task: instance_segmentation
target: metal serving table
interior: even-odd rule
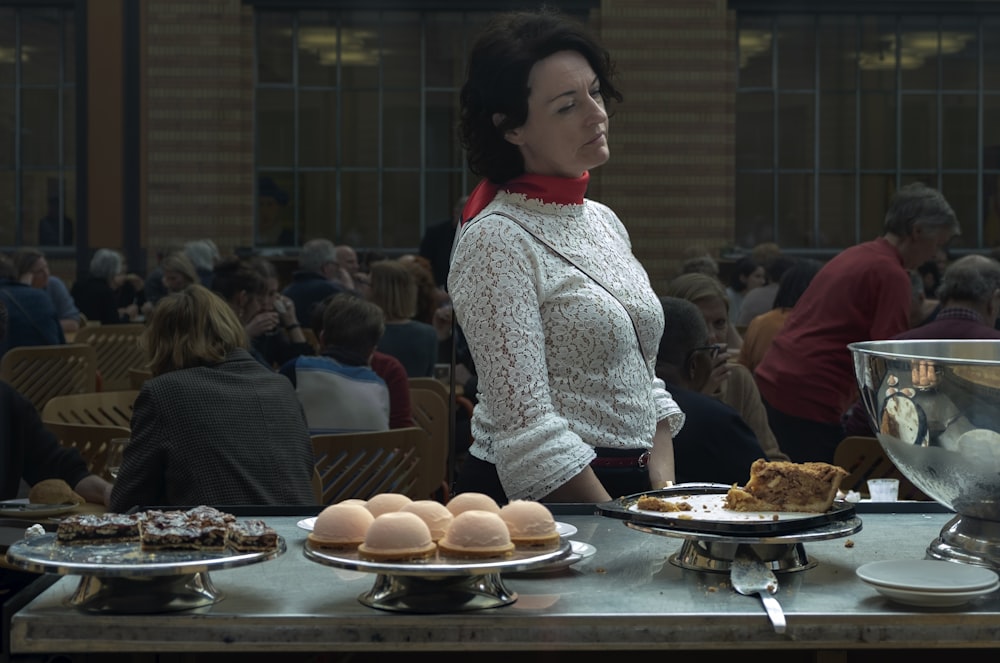
[[[553,505],[556,518],[579,528],[573,539],[593,544],[597,553],[567,568],[548,574],[516,574],[504,578],[518,598],[504,607],[442,614],[410,614],[371,609],[358,600],[372,586],[373,574],[316,564],[302,554],[306,533],[295,524],[303,515],[260,514],[287,541],[288,553],[261,565],[218,571],[213,578],[226,597],[212,606],[158,615],[87,614],[66,605],[78,582],[63,577],[11,617],[12,654],[95,652],[353,652],[537,650],[774,649],[823,650],[925,648],[992,648],[1000,631],[1000,591],[980,598],[958,608],[934,609],[894,605],[856,577],[855,569],[866,562],[889,559],[923,559],[927,545],[953,515],[934,504],[902,503],[890,505],[858,505],[864,528],[847,538],[805,543],[805,552],[815,564],[806,570],[781,575],[779,599],[787,617],[787,632],[776,634],[756,599],[739,595],[730,588],[727,573],[691,570],[670,562],[682,541],[628,528],[622,521],[595,515],[592,505]]]

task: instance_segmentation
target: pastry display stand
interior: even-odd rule
[[[425,560],[406,562],[375,562],[361,559],[356,552],[337,551],[315,547],[308,541],[303,548],[306,559],[328,566],[376,574],[374,585],[370,590],[358,596],[359,602],[369,607],[389,611],[415,613],[444,613],[501,607],[515,602],[518,595],[504,585],[501,574],[535,570],[562,560],[572,553],[570,541],[562,540],[558,546],[543,551],[515,550],[511,557],[480,560],[460,560],[436,555]]]
[[[82,576],[76,591],[66,600],[67,604],[85,612],[142,614],[178,611],[209,606],[225,597],[212,583],[209,571],[240,567],[273,559],[285,553],[287,548],[284,539],[279,536],[277,547],[266,551],[241,553],[228,550],[142,551],[138,542],[91,545],[57,543],[55,534],[46,534],[22,540],[11,545],[7,552],[7,561],[11,566],[32,572]]]
[[[597,514],[622,520],[627,527],[650,534],[683,539],[683,543],[678,552],[669,558],[672,564],[688,570],[729,573],[740,545],[750,547],[759,559],[774,572],[802,571],[816,565],[806,554],[803,543],[846,537],[861,530],[862,522],[856,515],[852,504],[837,501],[827,513],[817,514],[762,512],[742,513],[727,510],[722,505],[729,487],[721,484],[681,484],[668,488],[629,496],[596,506]],[[693,508],[686,512],[653,512],[636,508],[639,497],[650,496],[676,502],[690,502]]]

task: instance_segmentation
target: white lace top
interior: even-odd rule
[[[668,417],[673,434],[681,428],[684,416],[660,380],[653,376],[655,355],[663,327],[662,308],[644,269],[632,254],[627,231],[609,207],[586,199],[582,205],[552,204],[501,190],[479,216],[464,226],[454,248],[448,284],[457,318],[468,341],[478,376],[479,400],[472,417],[473,455],[496,465],[500,480],[509,499],[541,499],[584,469],[595,456],[594,448],[651,449],[657,421]],[[633,311],[647,356],[642,355],[630,317],[619,301],[581,271],[547,248],[512,220],[494,213],[500,211],[515,217],[605,283]]]

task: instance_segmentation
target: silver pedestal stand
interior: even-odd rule
[[[279,536],[277,548],[265,551],[240,553],[229,550],[142,551],[138,542],[116,543],[97,545],[74,545],[57,543],[55,534],[47,534],[13,543],[8,550],[7,559],[13,565],[31,572],[82,576],[76,591],[65,603],[86,612],[145,614],[177,611],[209,606],[225,597],[212,583],[208,571],[240,567],[273,559],[286,552],[286,542]]]
[[[459,560],[436,555],[425,560],[406,562],[375,562],[361,559],[356,552],[337,551],[315,547],[308,541],[303,549],[307,559],[324,565],[378,574],[372,589],[358,596],[359,602],[369,607],[390,611],[414,613],[443,613],[501,607],[515,602],[518,594],[505,588],[501,574],[533,570],[564,559],[572,552],[570,541],[561,540],[558,546],[543,550],[516,550],[511,557],[481,560]]]
[[[803,544],[807,542],[842,538],[860,531],[862,527],[861,519],[855,516],[845,520],[829,522],[813,528],[792,533],[765,535],[726,535],[703,532],[662,528],[626,521],[625,526],[642,532],[685,540],[679,551],[670,557],[669,561],[676,566],[690,570],[729,573],[738,545],[749,545],[765,565],[775,572],[795,572],[812,568],[817,563],[808,558]]]

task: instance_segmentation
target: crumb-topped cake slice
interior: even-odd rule
[[[750,478],[745,487],[734,486],[728,491],[725,501],[725,508],[736,511],[777,511],[822,513],[830,508],[842,481],[849,473],[842,468],[831,464],[820,462],[795,463],[782,461],[767,461],[759,458],[751,465]]]
[[[189,518],[183,513],[168,512],[156,517],[144,519],[141,526],[141,550],[222,550],[226,547],[227,527],[222,518],[198,522]]]
[[[228,526],[228,542],[230,547],[241,552],[249,552],[273,550],[277,548],[277,532],[262,520],[255,519],[251,520],[235,521]]]
[[[140,519],[136,515],[120,514],[80,514],[70,516],[61,520],[57,528],[56,538],[58,542],[72,544],[98,544],[137,541],[140,535],[139,526]]]

